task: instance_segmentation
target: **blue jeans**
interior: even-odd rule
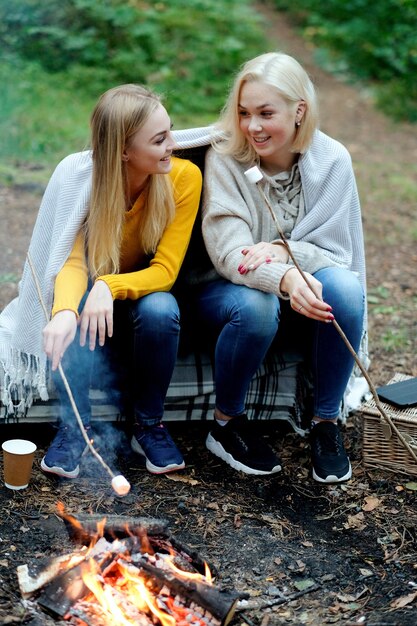
[[[197,304],[200,320],[217,334],[215,361],[216,406],[223,413],[230,416],[236,416],[245,412],[245,398],[252,378],[264,359],[268,350],[274,342],[280,342],[284,339],[286,344],[298,341],[301,333],[305,334],[310,345],[310,357],[314,388],[314,415],[324,419],[334,419],[338,417],[342,398],[353,367],[353,358],[333,325],[309,319],[291,310],[286,301],[281,301],[277,296],[243,286],[222,279],[203,286],[198,295]],[[342,268],[330,267],[317,272],[313,275],[323,284],[323,300],[332,306],[334,315],[356,352],[362,335],[364,308],[364,294],[357,277],[351,272]]]
[[[114,332],[112,338],[106,337],[105,347],[98,347],[92,352],[86,347],[80,348],[78,334],[65,353],[62,365],[72,391],[80,415],[85,425],[90,422],[91,412],[89,397],[90,385],[108,389],[116,386],[121,394],[123,406],[131,409],[137,422],[147,426],[159,423],[163,416],[165,396],[171,379],[177,355],[179,336],[179,309],[176,300],[172,294],[167,292],[156,292],[135,300],[114,301]],[[60,403],[61,421],[71,423],[74,419],[73,410],[59,373],[55,371],[53,378]]]

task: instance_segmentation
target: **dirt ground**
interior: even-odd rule
[[[38,446],[37,459],[30,488],[17,493],[0,486],[0,624],[51,625],[58,623],[21,601],[15,567],[47,555],[59,555],[72,549],[64,525],[54,511],[58,499],[72,512],[149,516],[167,519],[172,533],[204,555],[218,570],[217,584],[249,594],[247,604],[236,613],[231,625],[267,626],[335,624],[377,626],[413,626],[417,623],[416,476],[365,468],[362,459],[362,418],[357,414],[350,419],[343,433],[353,465],[353,479],[348,485],[320,486],[309,476],[308,442],[275,424],[261,424],[259,428],[280,453],[284,468],[280,475],[261,479],[239,474],[220,463],[204,448],[207,424],[173,425],[170,430],[184,453],[188,468],[178,477],[151,477],[132,455],[122,429],[117,429],[121,442],[115,463],[133,485],[130,495],[120,499],[112,493],[107,475],[91,464],[84,466],[81,478],[70,483],[42,475],[38,463],[52,435],[52,426],[1,426],[1,440],[17,436],[33,439]],[[368,269],[371,375],[375,384],[387,383],[395,371],[416,376],[416,263],[417,259],[415,205],[417,198],[417,127],[395,124],[376,111],[366,90],[347,84],[315,66],[313,53],[283,17],[261,5],[268,18],[269,47],[292,53],[307,67],[320,93],[322,130],[343,142],[352,154],[362,202]],[[0,190],[2,228],[0,234],[0,303],[2,307],[14,296],[42,190],[17,186]]]

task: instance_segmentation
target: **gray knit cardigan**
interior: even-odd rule
[[[291,233],[285,233],[295,257],[303,270],[313,273],[324,267],[336,265],[349,269],[357,274],[366,295],[365,257],[360,205],[351,158],[348,151],[342,144],[317,129],[311,145],[298,161],[304,197],[304,209],[301,219],[297,220]],[[242,284],[284,297],[279,288],[280,282],[289,265],[279,263],[263,264],[254,271],[241,275],[237,269],[242,259],[241,248],[262,241],[275,241],[278,235],[275,224],[255,184],[249,183],[244,173],[253,163],[240,163],[230,156],[219,154],[212,147],[207,155],[205,167],[202,226],[206,247],[215,268],[220,275],[237,284]],[[361,355],[363,363],[368,365],[365,318]],[[274,206],[274,180],[266,176],[266,189]],[[279,208],[277,200],[275,204],[277,217],[279,217]]]

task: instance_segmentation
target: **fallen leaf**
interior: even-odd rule
[[[234,517],[234,527],[236,528],[240,528],[242,524],[242,522],[241,518],[239,514],[236,514]]]
[[[369,577],[374,575],[374,572],[371,570],[364,568],[360,568],[359,570],[360,574],[364,577]]]
[[[314,544],[312,542],[308,541],[303,541],[305,542],[301,542],[301,545],[305,547],[313,547]]]
[[[311,579],[306,579],[304,580],[296,581],[295,580],[294,585],[299,591],[303,591],[309,588],[310,587],[315,585],[315,581]]]
[[[0,567],[4,567],[7,568],[9,567],[9,563],[8,560],[4,559],[2,560],[0,560]]]
[[[306,566],[304,562],[298,559],[294,564],[289,565],[289,569],[292,571],[301,573],[305,570]]]
[[[405,488],[409,490],[416,491],[417,491],[417,482],[408,482],[407,484],[406,482]]]
[[[364,522],[364,514],[361,512],[355,515],[349,515],[347,520],[348,521],[344,523],[344,527],[347,529],[352,528],[359,530],[363,530],[366,526]]]
[[[395,489],[397,492],[401,492],[404,491],[404,487],[401,485],[397,485],[395,488]]]
[[[402,596],[392,601],[390,605],[393,609],[396,609],[401,608],[409,604],[414,601],[414,600],[417,596],[417,591],[416,591],[412,593],[404,596]]]
[[[363,589],[356,594],[337,594],[337,598],[343,603],[350,603],[355,602],[369,590],[366,586]]]
[[[366,503],[362,506],[362,510],[368,512],[372,511],[378,507],[381,503],[381,500],[374,496],[368,496],[364,498],[365,502]]]
[[[185,476],[173,473],[168,473],[170,474],[165,474],[165,477],[170,480],[178,482],[183,482],[189,484],[193,486],[199,484],[199,481],[195,479]]]

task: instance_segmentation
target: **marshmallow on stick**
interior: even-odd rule
[[[256,165],[248,170],[244,173],[250,183],[255,184],[261,181],[263,177],[262,173]]]

